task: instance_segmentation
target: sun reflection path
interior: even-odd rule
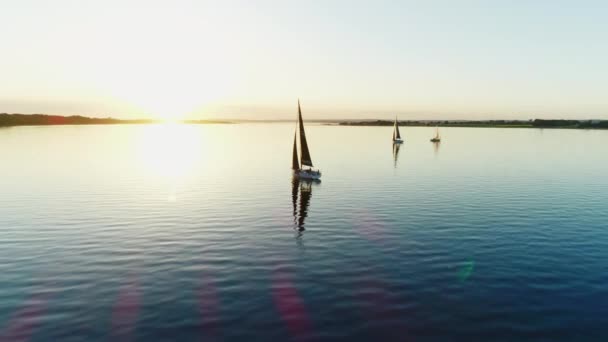
[[[200,161],[201,147],[201,138],[197,126],[171,123],[146,126],[142,131],[138,139],[138,156],[142,164],[148,172],[154,175],[170,179],[175,179],[183,177],[189,171]]]
[[[143,169],[143,175],[153,178],[154,182],[165,183],[167,188],[166,198],[169,203],[178,201],[177,191],[181,182],[194,173],[197,168],[201,166],[202,155],[210,151],[204,149],[203,136],[199,126],[174,123],[164,123],[166,124],[150,125],[142,128],[136,142],[136,154],[139,166]]]

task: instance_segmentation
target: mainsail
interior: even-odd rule
[[[398,123],[396,118],[395,121],[394,128],[393,139],[401,139],[400,132],[399,133],[399,128]]]
[[[313,167],[307,143],[303,122],[300,106],[300,103],[298,99],[298,109],[299,123],[300,143],[301,153],[301,157],[300,161],[302,166],[306,165],[307,166]]]
[[[298,156],[297,147],[296,137],[297,133],[294,133],[293,151],[292,162],[292,168],[293,170],[297,170],[300,168]]]

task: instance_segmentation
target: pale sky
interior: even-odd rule
[[[307,119],[374,118],[428,119],[455,119],[608,118],[608,1],[479,0],[413,1],[315,1],[89,0],[0,0],[0,113],[44,113],[129,118],[156,117],[201,118],[293,119],[298,97],[302,100],[304,114]]]

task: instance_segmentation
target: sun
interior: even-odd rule
[[[201,109],[220,103],[228,98],[239,82],[234,70],[221,61],[212,60],[202,61],[187,59],[172,62],[169,68],[158,60],[152,59],[135,62],[127,68],[123,65],[116,66],[106,75],[103,70],[98,70],[96,78],[100,87],[105,93],[139,111],[144,115],[152,119],[169,122],[175,122],[186,119],[196,119],[200,113]]]
[[[160,86],[140,84],[137,89],[129,92],[127,96],[129,102],[134,104],[150,117],[155,120],[171,123],[175,123],[188,118],[195,113],[196,109],[208,102],[213,100],[215,95],[204,90],[182,81],[180,83],[182,87],[178,88],[173,88],[165,86]]]

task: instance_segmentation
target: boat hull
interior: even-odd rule
[[[294,170],[294,175],[299,178],[303,179],[307,179],[318,180],[321,178],[321,173],[320,171],[310,170]]]
[[[434,139],[430,139],[431,142],[439,142],[442,140],[438,139],[432,138]]]
[[[402,144],[404,141],[401,139],[394,139],[393,142],[395,144]]]

